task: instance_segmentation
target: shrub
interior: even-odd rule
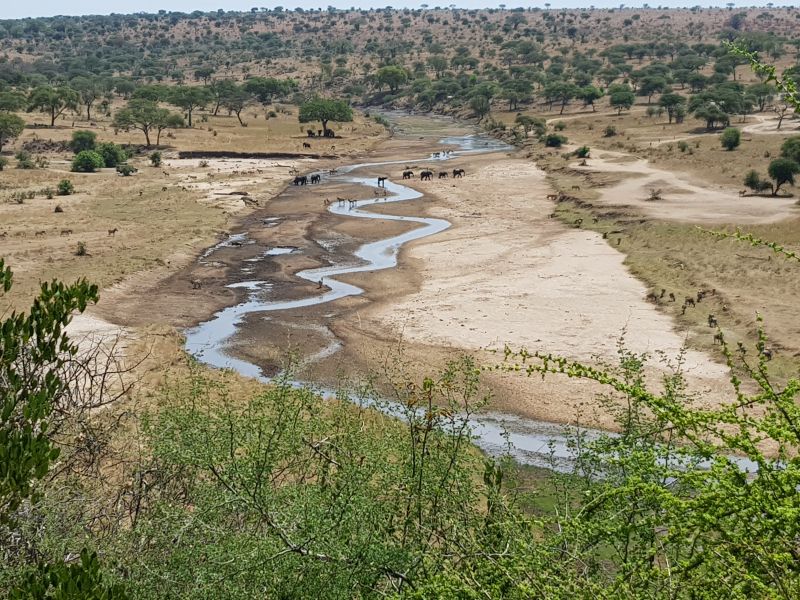
[[[120,175],[125,176],[129,176],[138,171],[134,166],[127,163],[123,163],[116,166],[116,170]]]
[[[122,147],[113,143],[102,143],[97,146],[96,150],[103,158],[105,167],[111,168],[116,167],[124,162],[128,159],[128,155]]]
[[[604,130],[603,136],[606,137],[612,137],[617,135],[617,133],[616,128],[612,125],[608,125]]]
[[[65,196],[70,195],[74,193],[74,187],[72,183],[69,179],[62,179],[59,183],[57,187],[57,193],[61,196]]]
[[[209,162],[206,160],[201,160],[199,163],[199,167],[202,168],[206,168],[209,166]]]
[[[54,192],[51,188],[47,188],[43,191],[45,192],[45,197],[48,199],[53,199],[54,197]]]
[[[587,146],[582,146],[575,150],[575,156],[579,158],[588,158],[590,154],[590,148]]]
[[[76,131],[72,134],[72,138],[69,144],[70,149],[76,154],[77,154],[83,151],[94,150],[96,146],[96,135],[94,132],[83,130]]]
[[[558,121],[553,126],[556,131],[563,131],[567,127],[566,123],[562,121]]]
[[[162,162],[162,156],[161,152],[157,151],[155,151],[149,156],[151,164],[153,167],[157,167],[161,166]]]
[[[8,164],[8,159],[4,157],[0,156],[0,171],[3,171],[4,169]]]
[[[689,147],[688,143],[684,140],[681,140],[677,142],[677,146],[681,152],[686,152]]]
[[[545,146],[550,147],[558,148],[568,141],[565,136],[558,134],[552,133],[545,136]]]
[[[740,145],[741,139],[741,133],[739,129],[734,127],[727,127],[720,136],[721,145],[728,151],[732,151]]]
[[[62,207],[60,205],[56,205],[56,206],[54,209],[54,213],[62,213],[64,212]]]
[[[30,153],[24,150],[20,150],[15,156],[17,160],[17,168],[22,169],[35,169],[35,164]]]
[[[74,172],[83,172],[90,173],[95,171],[104,167],[105,163],[103,158],[99,153],[92,150],[86,150],[77,154],[73,160],[71,170]]]
[[[78,256],[86,256],[88,255],[88,251],[85,242],[81,241],[79,241],[76,248],[75,255]]]

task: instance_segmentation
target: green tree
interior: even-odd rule
[[[99,82],[94,78],[80,76],[71,80],[70,87],[78,93],[79,101],[85,108],[87,121],[91,121],[91,113],[92,107],[96,101],[102,97],[104,93],[103,89]]]
[[[682,96],[671,92],[663,94],[659,100],[659,105],[665,109],[668,115],[668,121],[671,125],[672,122],[685,107],[686,103],[686,99]]]
[[[232,80],[228,79],[214,80],[209,86],[208,89],[211,95],[211,101],[214,106],[212,113],[216,117],[219,110],[226,98],[238,90],[239,86]]]
[[[95,150],[97,134],[93,132],[86,130],[73,131],[69,145],[70,149],[76,154],[85,150]]]
[[[776,196],[781,186],[787,184],[794,185],[795,181],[794,177],[800,170],[800,164],[787,158],[778,158],[770,162],[768,169],[769,177],[775,181],[771,195]]]
[[[35,110],[47,113],[50,117],[50,126],[55,126],[55,120],[68,109],[73,110],[77,110],[79,97],[76,91],[68,87],[58,87],[42,86],[33,89],[29,96],[28,103],[28,112]]]
[[[577,97],[584,102],[584,106],[591,105],[593,113],[596,110],[595,101],[603,97],[603,91],[592,85],[588,85],[578,90]]]
[[[25,121],[15,114],[0,112],[0,151],[2,151],[3,146],[12,140],[17,138],[23,131],[25,126]]]
[[[137,129],[143,132],[148,149],[152,145],[150,135],[154,130],[156,133],[156,146],[160,143],[161,133],[166,129],[183,127],[183,117],[158,106],[156,102],[142,99],[132,99],[126,106],[115,114],[113,122],[114,127],[123,130]]]
[[[740,145],[741,141],[741,132],[738,128],[732,127],[727,127],[720,136],[720,142],[723,148],[724,148],[728,151],[732,151]]]
[[[448,63],[446,57],[439,54],[433,54],[427,60],[428,64],[433,70],[435,74],[436,79],[440,79],[447,69]]]
[[[394,64],[379,68],[375,75],[375,81],[379,89],[385,85],[389,87],[391,93],[396,93],[401,85],[405,84],[408,79],[408,73],[402,68]]]
[[[523,127],[526,134],[532,131],[538,136],[540,136],[544,134],[546,130],[546,122],[544,119],[528,115],[518,114],[515,119],[515,123]]]
[[[792,160],[800,165],[800,136],[794,136],[786,139],[781,146],[781,156],[788,159]]]
[[[747,92],[754,100],[759,112],[763,112],[765,109],[767,104],[772,101],[776,94],[776,89],[773,85],[766,83],[755,83],[747,88]]]
[[[646,76],[641,81],[639,85],[639,95],[648,97],[648,104],[650,104],[654,94],[663,93],[668,87],[666,79],[659,76]]]
[[[244,126],[244,123],[241,118],[241,112],[253,101],[253,96],[244,87],[236,86],[232,89],[227,91],[221,101],[222,106],[229,111],[234,113],[239,121],[240,125]]]
[[[469,104],[470,107],[478,118],[478,123],[491,111],[491,104],[489,98],[483,95],[479,94],[472,97]]]
[[[617,110],[619,115],[624,110],[629,110],[633,105],[635,101],[635,97],[633,91],[618,90],[610,93],[609,100],[611,106]]]
[[[0,91],[0,111],[9,112],[16,112],[24,109],[26,105],[26,96],[21,92],[11,90],[13,91]]]
[[[182,109],[186,112],[188,120],[188,126],[192,128],[192,115],[195,110],[204,108],[212,99],[212,94],[207,88],[194,86],[177,86],[172,88],[168,96],[168,102]]]
[[[273,78],[254,77],[245,81],[244,88],[247,92],[251,94],[261,103],[266,106],[272,102],[274,98],[285,97],[298,88],[297,82],[291,79],[280,80]]]
[[[340,122],[349,122],[353,120],[353,112],[351,107],[344,101],[317,97],[303,103],[300,107],[298,117],[300,123],[305,123],[318,121],[321,122],[325,135],[328,135],[328,129],[327,125],[329,121]]]

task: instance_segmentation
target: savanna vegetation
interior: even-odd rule
[[[71,315],[98,301],[98,288],[82,278],[70,286],[55,281],[24,293],[28,310],[0,310],[0,589],[8,598],[367,598],[796,598],[800,593],[800,417],[796,369],[787,362],[779,378],[769,369],[773,351],[761,319],[717,337],[732,373],[730,403],[719,408],[692,409],[679,364],[660,382],[644,377],[648,358],[620,348],[618,364],[595,368],[553,357],[509,351],[500,363],[486,366],[465,358],[420,381],[401,371],[382,373],[381,395],[372,384],[343,382],[332,399],[292,386],[289,375],[267,387],[207,370],[180,354],[156,384],[134,386],[139,366],[106,361],[101,343],[82,350],[63,333]],[[67,197],[109,168],[134,180],[137,168],[155,170],[178,134],[202,131],[212,145],[222,118],[244,132],[257,121],[290,123],[295,136],[343,138],[343,127],[374,106],[431,111],[473,118],[495,134],[538,153],[557,186],[566,186],[561,147],[573,158],[587,159],[596,145],[682,165],[700,145],[652,147],[652,136],[714,134],[706,147],[724,152],[725,160],[751,161],[754,147],[763,164],[733,171],[752,193],[785,194],[800,173],[799,138],[765,142],[749,138],[735,123],[757,113],[775,115],[777,128],[787,128],[799,103],[795,88],[800,10],[725,9],[524,10],[358,10],[162,13],[0,21],[0,146],[6,163],[43,178],[52,154],[66,162],[56,193]],[[487,458],[472,443],[468,416],[491,399],[480,380],[487,368],[516,376],[585,378],[607,386],[600,403],[617,418],[618,434],[573,433],[574,461],[539,471],[522,468],[509,457]],[[718,240],[757,248],[787,273],[796,274],[798,257],[789,247],[738,232],[711,233],[647,222],[625,233],[625,247],[639,275],[657,285],[659,273],[644,257],[653,234],[693,236],[691,251]],[[0,303],[14,293],[14,275],[0,258]],[[217,218],[209,213],[203,226],[181,212],[175,228],[208,227]],[[580,197],[557,214],[593,214]],[[779,65],[776,71],[746,64],[757,56]],[[617,224],[598,216],[596,227],[616,232]],[[132,191],[113,208],[122,212],[137,194]],[[56,146],[44,149],[39,138],[57,134]],[[572,113],[587,113],[589,122],[567,120]],[[687,268],[680,285],[695,284]],[[740,342],[749,332],[754,353]],[[73,261],[64,276],[81,270]]]

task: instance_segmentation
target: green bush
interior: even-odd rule
[[[617,131],[615,127],[612,125],[608,125],[604,130],[603,136],[606,137],[612,137],[617,135]]]
[[[97,146],[96,150],[103,158],[105,167],[110,168],[116,167],[124,162],[128,159],[128,155],[122,147],[113,143],[102,143]]]
[[[0,156],[0,171],[3,171],[6,166],[7,166],[9,161],[8,160],[7,158]]]
[[[588,158],[590,154],[590,148],[587,146],[582,146],[575,150],[575,156],[579,158]]]
[[[123,163],[116,166],[116,171],[123,176],[129,176],[138,171],[137,169],[131,165],[127,163]]]
[[[732,151],[740,145],[741,141],[741,132],[738,128],[732,127],[727,127],[720,136],[721,145],[728,151]]]
[[[154,151],[150,156],[150,161],[153,167],[157,167],[161,166],[162,162],[162,156],[161,152],[157,151]]]
[[[35,169],[35,164],[30,153],[24,150],[20,150],[15,156],[17,160],[17,168],[22,169]]]
[[[77,154],[73,160],[71,170],[74,172],[83,172],[90,173],[95,171],[104,167],[105,163],[103,157],[97,152],[90,150],[86,150]]]
[[[684,140],[681,140],[676,143],[678,147],[681,152],[686,152],[686,151],[689,147],[688,143]]]
[[[94,132],[83,130],[76,131],[72,134],[72,138],[69,144],[70,149],[76,154],[89,150],[94,150],[96,146],[96,135]]]
[[[58,195],[63,196],[71,195],[75,192],[74,187],[72,183],[69,179],[64,179],[59,182],[57,187],[57,191]]]
[[[558,148],[567,142],[567,138],[562,135],[554,133],[550,133],[545,138],[545,146],[550,147]]]
[[[562,121],[558,121],[553,126],[556,131],[563,131],[567,127],[566,123]]]

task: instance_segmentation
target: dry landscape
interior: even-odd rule
[[[0,264],[15,271],[0,301],[4,320],[28,310],[43,284],[85,279],[99,287],[99,301],[76,313],[67,330],[82,352],[112,355],[114,400],[86,406],[57,440],[69,457],[83,457],[89,423],[98,423],[98,449],[83,471],[69,464],[51,480],[69,483],[97,507],[114,506],[90,525],[73,516],[41,534],[39,559],[62,542],[71,549],[83,530],[91,531],[115,567],[105,573],[114,582],[131,583],[134,597],[172,597],[154,565],[176,576],[176,597],[253,597],[255,572],[278,565],[265,597],[693,597],[699,582],[722,577],[719,564],[753,583],[730,598],[772,597],[765,591],[785,582],[782,598],[800,590],[796,567],[773,555],[775,575],[752,565],[735,541],[705,574],[687,567],[702,550],[685,544],[684,511],[662,507],[666,526],[645,510],[637,533],[619,530],[591,529],[615,523],[642,490],[632,480],[667,488],[686,475],[683,502],[703,497],[713,455],[730,467],[738,490],[741,464],[792,477],[800,441],[794,439],[799,361],[800,127],[790,80],[798,74],[800,10],[792,8],[252,10],[0,21]],[[514,565],[486,574],[483,565],[514,556],[534,570],[540,556],[518,535],[504,551],[482,539],[479,566],[449,560],[473,542],[452,534],[461,513],[475,509],[470,535],[495,518],[493,493],[508,501],[506,515],[516,514],[516,493],[532,491],[520,513],[541,515],[555,506],[556,519],[536,534],[545,537],[560,529],[566,511],[620,489],[631,493],[604,517],[579,514],[582,559],[542,562],[569,573],[551,592],[544,575],[512,576]],[[763,548],[795,545],[796,481],[784,480]],[[729,529],[703,529],[709,540],[747,540],[745,522],[768,518],[760,500]],[[14,549],[14,568],[0,570],[0,590],[26,578],[31,563]],[[504,452],[528,465],[572,471],[564,484],[496,458]],[[187,549],[181,527],[207,537],[209,564]],[[408,504],[402,516],[347,513],[380,502]],[[403,559],[373,553],[372,539],[400,540]],[[132,576],[124,564],[136,544],[152,544]],[[641,555],[631,558],[619,531],[642,534]],[[588,426],[601,451],[559,427]],[[716,517],[692,513],[700,529],[731,514],[715,504]],[[671,560],[686,568],[683,588],[666,575]],[[478,497],[460,488],[486,468]],[[428,437],[437,439],[436,467],[426,467]],[[223,547],[230,530],[253,552]],[[160,524],[140,537],[140,511]],[[424,557],[435,555],[448,570],[427,572]],[[355,523],[382,521],[367,541]],[[745,51],[775,69],[773,77],[750,63]],[[504,448],[506,433],[536,447]],[[330,496],[327,481],[339,477],[347,484]],[[48,520],[77,508],[47,507]],[[0,372],[0,385],[11,391],[16,378]],[[69,380],[94,393],[84,373]],[[646,467],[631,457],[647,443]],[[269,484],[244,480],[271,470]],[[571,376],[547,376],[529,364]]]

